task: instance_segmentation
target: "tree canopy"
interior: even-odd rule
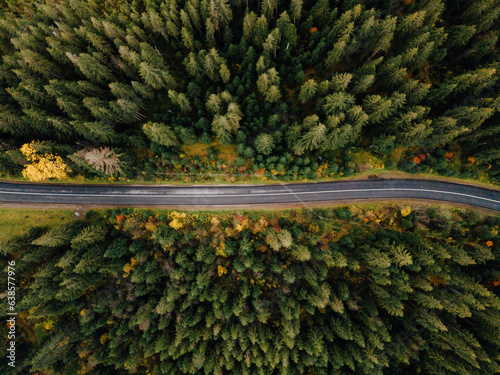
[[[276,170],[277,163],[270,158],[289,154],[276,178],[292,179],[296,166],[307,179],[313,177],[297,161],[299,156],[321,161],[329,173],[347,175],[351,167],[342,152],[352,147],[370,152],[381,134],[394,138],[394,144],[416,154],[439,155],[438,151],[455,149],[462,165],[475,175],[483,173],[498,183],[500,174],[497,83],[499,74],[498,44],[499,6],[492,0],[360,1],[304,1],[300,0],[232,1],[221,0],[143,1],[86,1],[80,0],[46,1],[11,0],[0,3],[0,173],[19,174],[25,164],[14,154],[24,144],[33,141],[50,141],[64,146],[50,150],[68,163],[73,175],[89,173],[68,157],[84,148],[110,147],[127,156],[133,168],[123,171],[125,177],[168,178],[159,171],[180,173],[186,169],[201,175],[212,167],[211,161],[193,161],[179,169],[176,157],[182,154],[181,146],[212,141],[238,146],[237,157],[248,159],[245,165],[238,161],[228,166],[230,171]],[[413,158],[404,154],[399,169],[414,170],[406,162]],[[315,114],[319,121],[312,126],[306,120]],[[394,160],[378,148],[377,157]],[[444,174],[451,168],[431,168]],[[262,145],[272,139],[272,150]]]
[[[480,216],[470,210],[440,208],[381,206],[377,211],[359,207],[295,211],[259,215],[252,211],[222,214],[120,209],[86,213],[86,218],[49,229],[35,228],[0,245],[1,261],[15,259],[17,287],[18,332],[18,373],[105,374],[324,374],[441,374],[445,373],[494,374],[500,371],[500,255],[499,216]],[[6,341],[8,327],[4,324],[0,330]],[[0,363],[2,373],[9,373],[5,361]]]

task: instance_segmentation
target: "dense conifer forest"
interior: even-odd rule
[[[246,180],[250,175],[286,181],[347,176],[382,169],[479,179],[500,184],[499,0],[34,0],[0,0],[0,177],[41,180],[200,181],[222,176],[227,181]],[[259,374],[361,374],[479,375],[500,373],[500,217],[462,209],[381,205],[271,212],[193,212],[120,209],[87,212],[85,218],[49,228],[35,227],[0,244],[0,265],[16,261],[18,325],[16,374],[62,375]],[[1,324],[2,349],[7,346],[7,325]],[[13,372],[4,359],[0,364],[1,374]]]
[[[18,328],[16,373],[74,374],[298,374],[495,374],[500,372],[500,216],[489,216],[462,209],[422,207],[358,207],[260,213],[254,211],[223,213],[118,209],[87,213],[84,219],[47,229],[33,228],[26,234],[11,239],[0,246],[0,261],[15,260],[18,284],[17,296]],[[3,375],[10,371],[3,359],[0,370]],[[3,341],[8,328],[2,323],[0,331]]]
[[[181,176],[202,179],[213,174],[245,175],[258,173],[285,180],[350,175],[365,168],[351,155],[364,150],[377,157],[381,166],[412,172],[434,172],[446,175],[476,178],[483,173],[493,182],[500,180],[500,143],[498,81],[499,72],[498,39],[500,6],[496,0],[349,0],[343,1],[253,0],[107,0],[1,0],[0,5],[0,173],[35,180],[70,177],[83,178],[102,177],[151,180],[172,180]],[[185,147],[191,145],[200,152],[187,152]],[[231,151],[225,159],[224,146]]]

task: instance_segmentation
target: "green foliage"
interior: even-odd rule
[[[255,147],[257,151],[258,152],[264,155],[268,155],[272,152],[274,145],[274,140],[272,136],[272,135],[264,133],[265,134],[261,134],[256,138],[255,143]]]
[[[235,374],[255,373],[288,374],[347,372],[359,374],[400,372],[438,374],[464,370],[471,374],[495,373],[499,371],[500,323],[498,243],[500,218],[483,216],[459,209],[443,212],[412,207],[403,220],[420,223],[401,232],[400,208],[386,206],[379,212],[346,209],[321,209],[321,216],[340,219],[318,220],[305,211],[283,213],[259,215],[243,212],[224,214],[173,212],[157,215],[152,211],[118,210],[87,214],[85,219],[48,230],[32,230],[28,235],[10,239],[2,248],[3,257],[12,257],[8,247],[17,249],[16,269],[22,282],[17,289],[17,311],[29,311],[21,328],[44,327],[43,340],[29,341],[29,335],[20,335],[15,343],[25,354],[16,364],[29,372],[49,372],[74,373],[91,366],[94,373],[120,372],[124,374],[218,372],[223,368]],[[367,225],[361,220],[367,213],[381,218],[377,225]],[[442,220],[448,221],[451,232],[437,224]]]
[[[395,136],[387,135],[382,134],[377,138],[373,140],[373,151],[378,154],[382,155],[386,155],[391,153],[394,151],[395,147],[394,142],[396,138]]]
[[[498,118],[499,104],[495,89],[499,78],[498,46],[498,6],[491,0],[455,2],[436,0],[395,5],[391,3],[348,1],[333,6],[331,1],[258,1],[201,0],[154,2],[119,2],[69,0],[42,2],[4,0],[0,14],[0,129],[0,173],[15,175],[20,173],[19,162],[4,152],[17,149],[28,140],[49,140],[66,146],[68,156],[80,151],[82,143],[87,148],[130,148],[129,140],[144,133],[152,142],[149,150],[129,152],[131,177],[154,178],[194,173],[175,160],[182,151],[175,149],[168,157],[162,157],[166,147],[193,143],[195,139],[213,137],[225,145],[238,144],[270,157],[289,153],[314,158],[333,155],[323,163],[332,165],[346,147],[355,146],[386,156],[392,148],[391,143],[431,151],[459,143],[464,158],[473,157],[493,181],[500,178],[498,153],[495,146],[499,140]],[[275,178],[286,179],[294,174],[292,160],[280,162],[282,172]],[[73,174],[93,175],[91,169],[75,166]],[[266,124],[266,119],[279,115],[280,124]],[[258,162],[250,161],[243,169],[258,169]],[[243,165],[233,165],[223,173],[240,171]]]
[[[149,122],[143,125],[143,130],[147,137],[152,141],[164,146],[173,146],[179,143],[178,142],[174,132],[167,126],[162,123]]]

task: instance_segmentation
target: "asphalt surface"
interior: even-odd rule
[[[375,200],[406,199],[432,200],[462,204],[500,211],[500,191],[473,186],[432,180],[400,179],[381,179],[379,180],[359,180],[336,182],[270,185],[174,186],[158,185],[154,186],[124,185],[87,185],[41,184],[0,182],[0,202],[30,204],[43,204],[52,205],[56,204],[96,206],[128,206],[132,205],[143,206],[247,206],[269,204],[293,204],[335,201],[353,201],[367,199]]]

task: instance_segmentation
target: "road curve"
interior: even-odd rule
[[[32,204],[83,204],[87,206],[133,206],[237,206],[261,204],[284,204],[358,200],[363,199],[419,199],[441,201],[474,206],[500,211],[500,190],[496,190],[461,184],[432,180],[404,179],[382,179],[378,180],[357,180],[333,182],[268,185],[178,186],[154,185],[149,186],[129,185],[87,185],[43,184],[0,182],[0,202]]]

